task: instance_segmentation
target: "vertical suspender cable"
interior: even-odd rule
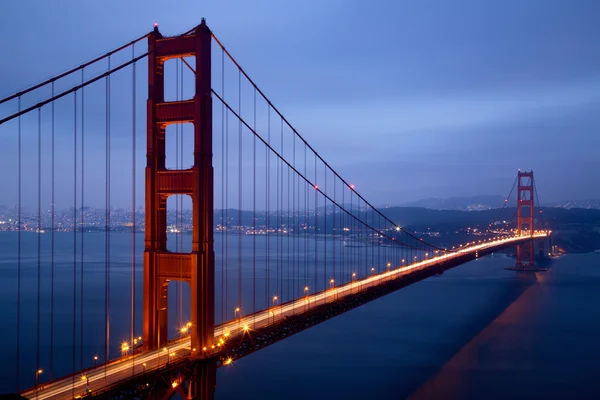
[[[77,90],[74,93],[74,106],[73,137],[74,141],[73,152],[73,230],[73,314],[72,345],[72,372],[75,373],[76,353],[76,300],[77,278]],[[72,376],[73,386],[72,390],[74,397],[75,385],[75,375]]]
[[[22,172],[21,135],[21,115],[18,118],[18,207],[17,214],[18,212],[17,223],[18,238],[17,251],[17,318],[16,369],[16,392],[19,392],[20,368],[20,331],[21,285],[21,211],[22,189]],[[21,110],[21,98],[19,95],[18,100],[18,105],[19,113]]]
[[[237,305],[241,310],[242,304],[242,232],[241,228],[243,224],[242,221],[242,122],[239,118],[238,147],[238,276]],[[238,113],[241,117],[241,71],[238,70]],[[241,318],[241,311],[238,316]]]
[[[291,171],[289,167],[287,169],[288,173],[287,182],[287,216],[286,233],[287,231],[287,262],[286,266],[287,272],[287,290],[289,299],[294,299],[295,297],[290,291],[290,272],[293,279],[293,271],[290,271],[291,252],[290,251],[290,238],[291,234],[290,229],[290,216],[291,212],[290,205],[290,189]]]
[[[277,157],[276,164],[276,213],[276,225],[277,223],[276,233],[276,295],[283,298],[281,291],[281,257],[280,237],[281,223],[281,195],[280,188],[281,190],[280,181],[280,168],[281,160]]]
[[[307,286],[309,281],[308,272],[308,256],[309,252],[308,247],[309,240],[308,237],[308,232],[309,224],[308,215],[309,203],[308,205],[309,197],[309,191],[308,184],[305,184],[304,203],[305,207],[304,230],[304,276],[305,286]],[[304,143],[304,176],[307,176],[307,147]],[[317,287],[313,287],[313,292],[317,291]]]
[[[266,307],[269,307],[270,301],[269,297],[272,295],[270,285],[270,234],[269,236],[270,228],[270,157],[269,148],[265,145],[266,165],[266,265],[266,274],[267,278],[266,291]],[[266,143],[270,144],[270,131],[271,129],[270,106],[268,106],[267,113],[268,116],[267,131],[268,138]]]
[[[172,169],[179,170],[179,141],[181,124],[176,122],[175,127],[175,167]],[[179,280],[175,282],[175,319],[178,329],[181,325],[180,320],[179,287],[180,289]],[[176,59],[175,70],[176,74],[175,85],[176,101],[180,100],[179,93],[179,63],[183,64],[180,59]],[[175,203],[175,231],[179,228],[179,220],[180,216],[179,203],[180,194],[174,195]],[[179,252],[179,234],[175,232],[175,252]]]
[[[38,233],[37,238],[37,304],[36,347],[36,372],[40,366],[40,311],[41,279],[41,202],[41,108],[38,108],[38,168],[37,207],[37,229]]]
[[[221,241],[221,306],[222,322],[226,321],[225,314],[225,299],[224,295],[225,277],[225,241],[223,235],[228,234],[225,230],[227,223],[226,219],[224,219],[224,215],[226,206],[225,201],[225,127],[225,107],[224,103],[221,103],[221,181],[221,225],[221,234],[222,232]],[[221,94],[225,99],[224,88],[224,50],[222,50],[221,87]]]
[[[335,226],[336,220],[335,216],[336,206],[332,205],[332,238],[333,242],[332,251],[332,259],[333,279],[341,284],[344,283],[342,279],[338,279],[336,275],[336,243],[335,238],[336,230]],[[337,203],[336,190],[336,178],[333,174],[333,198]]]
[[[179,239],[180,247],[178,251],[183,254],[183,201],[184,195],[178,195],[180,203],[179,207],[181,211],[180,220],[180,225],[177,230],[180,237]],[[180,318],[179,324],[183,327],[183,278],[180,274],[180,280],[178,281],[179,289],[179,302],[180,308],[179,312]],[[184,169],[184,155],[183,151],[184,147],[184,126],[182,123],[180,133],[181,133],[180,144],[180,169]],[[184,89],[184,60],[182,57],[182,61],[180,64],[181,71],[180,72],[181,79],[180,86],[180,97],[182,101],[184,98],[183,87]]]
[[[317,158],[315,154],[315,167],[314,174],[315,172],[314,189],[313,187],[314,195],[314,219],[315,223],[314,228],[314,260],[315,258],[314,267],[314,273],[315,291],[318,287],[318,278],[317,245],[318,223],[318,190],[315,190],[318,188],[317,179]],[[327,290],[327,283],[325,278],[323,290]]]
[[[84,195],[84,163],[85,159],[84,154],[84,106],[84,87],[82,87],[81,92],[81,214],[80,216],[81,220],[80,224],[81,228],[80,247],[80,306],[80,360],[79,369],[83,371],[83,329],[84,307],[84,229],[84,216],[85,212]],[[82,85],[84,81],[84,69],[82,68],[81,73]]]
[[[133,347],[135,336],[135,261],[136,247],[135,243],[136,221],[136,121],[136,63],[134,62],[132,66],[132,184],[132,189],[131,193],[132,201],[132,219],[131,242],[132,251],[131,258],[131,342]],[[135,59],[135,43],[132,46],[132,59]],[[134,372],[135,362],[133,361],[132,373]],[[135,354],[135,347],[132,353]]]
[[[53,366],[54,344],[54,265],[55,215],[55,149],[54,112],[54,102],[52,102],[51,141],[51,272],[50,317],[50,379],[53,380]],[[54,98],[54,81],[52,84],[52,95]]]
[[[324,275],[325,283],[327,283],[327,199],[328,198],[324,197],[324,211],[323,215],[324,223],[323,239],[324,245],[323,259],[324,271]],[[327,169],[325,166],[324,171],[324,188],[326,194],[327,192]],[[334,283],[335,285],[335,280]]]
[[[225,179],[223,184],[225,185],[225,222],[226,226],[225,237],[225,282],[224,286],[225,310],[225,320],[227,320],[228,312],[228,285],[229,281],[228,276],[228,269],[229,253],[228,249],[229,235],[229,218],[228,220],[229,212],[228,192],[229,174],[229,159],[228,155],[229,151],[229,111],[227,108],[225,111]]]
[[[105,196],[105,350],[105,378],[107,371],[106,366],[110,356],[110,75],[107,75],[105,83],[106,99],[106,116],[105,159],[105,183],[106,187]],[[110,55],[108,58],[108,68],[110,71]]]
[[[257,140],[255,135],[253,135],[253,314],[257,313],[256,312],[256,140]],[[254,88],[254,104],[253,111],[254,113],[253,128],[256,132],[256,88]]]

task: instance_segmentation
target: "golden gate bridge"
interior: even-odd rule
[[[517,246],[517,271],[534,271],[534,240],[550,237],[549,230],[539,229],[533,201],[537,195],[532,172],[519,172],[510,193],[516,188],[516,228],[499,230],[492,226],[480,240],[450,247],[432,243],[398,225],[375,207],[332,167],[304,138],[237,62],[204,22],[179,36],[163,37],[158,28],[118,48],[66,72],[0,100],[0,105],[13,107],[0,121],[3,138],[16,139],[14,185],[17,193],[16,259],[10,261],[15,274],[15,304],[14,361],[3,356],[4,362],[14,364],[15,390],[27,398],[50,399],[85,397],[161,398],[213,398],[217,368],[326,320],[413,283],[501,249]],[[113,241],[111,215],[115,195],[123,196],[123,187],[114,187],[116,177],[130,179],[131,231],[129,270],[117,269],[110,250],[123,243]],[[104,209],[103,260],[89,261],[90,241],[99,239],[86,231],[85,203],[91,186],[104,190]],[[55,260],[59,227],[55,219],[57,196],[66,195],[72,200],[69,218],[72,250],[68,263]],[[144,185],[145,222],[136,220],[138,176],[137,133],[146,126]],[[69,310],[57,305],[55,280],[72,277]],[[129,304],[113,301],[115,280],[130,280]],[[85,296],[91,279],[104,286],[101,306]],[[70,332],[58,332],[54,320],[57,312],[67,313],[72,320]],[[84,333],[90,326],[101,335],[100,352],[89,352],[90,340]],[[24,222],[23,201],[36,202],[36,219]],[[139,78],[147,80],[148,97],[144,107],[138,100]],[[183,209],[191,207],[191,237],[184,236]],[[22,337],[33,326],[35,347],[27,354]],[[73,347],[67,353],[55,349],[59,335]],[[68,161],[57,156],[59,146],[68,147],[74,158]],[[38,234],[32,246],[27,246],[25,236],[32,225]],[[91,319],[85,312],[93,307],[104,309],[100,318]],[[34,298],[36,314],[23,312],[22,306]],[[143,251],[136,243],[136,233],[144,231]],[[174,207],[176,222],[169,224],[167,214]],[[33,290],[25,290],[26,279],[36,281]],[[121,164],[127,156],[132,170],[124,171]],[[70,356],[69,368],[54,368]],[[49,244],[39,234],[47,229],[51,238]],[[139,51],[142,40],[148,41],[143,53]],[[7,159],[4,170],[14,169]],[[35,165],[33,173],[22,167]],[[360,246],[344,245],[356,241]]]

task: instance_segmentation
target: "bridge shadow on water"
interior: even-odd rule
[[[544,272],[518,274],[521,283],[512,291],[506,293],[506,297],[491,307],[480,321],[481,330],[476,331],[474,325],[464,332],[464,338],[471,338],[457,351],[452,355],[436,373],[416,390],[409,398],[414,400],[438,398],[481,398],[481,390],[489,390],[491,386],[481,377],[487,373],[496,374],[508,366],[501,353],[516,351],[528,351],[531,347],[531,341],[537,340],[523,320],[532,312],[534,307],[539,307],[537,292],[543,290]],[[485,362],[484,358],[489,358],[492,354],[496,355],[491,365]],[[526,374],[530,373],[528,366],[523,365],[522,369]],[[499,397],[506,397],[500,392],[496,392]],[[515,382],[514,377],[509,381],[511,385]],[[510,340],[510,346],[506,346],[506,340]],[[485,397],[490,399],[490,392]]]

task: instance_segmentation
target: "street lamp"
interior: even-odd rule
[[[85,388],[86,394],[90,393],[89,384],[89,380],[87,376],[86,375],[82,375],[81,378],[81,380],[85,381]]]
[[[96,367],[98,359],[98,356],[94,356],[93,358],[94,362],[94,368]]]
[[[386,266],[388,270],[388,272],[391,266],[391,262],[388,262]]]
[[[168,351],[169,350],[165,347],[164,347],[162,352],[160,353],[159,354],[159,365],[160,363],[160,358],[162,354],[163,353],[167,353]]]
[[[374,273],[375,270],[373,266],[371,269],[371,274],[375,274]]]
[[[122,356],[126,355],[128,353],[129,349],[129,344],[127,342],[123,342],[121,346]]]
[[[143,372],[145,372],[146,367],[146,363],[144,363],[142,364],[143,368]]]
[[[272,301],[272,305],[274,306],[276,305],[278,300],[278,296],[276,294],[274,297],[273,295]]]
[[[334,283],[335,281],[332,277],[332,280],[331,278],[329,282],[330,284],[330,288],[333,288],[334,287]]]
[[[38,385],[39,375],[43,373],[43,370],[42,369],[38,369],[36,372],[36,376],[35,387],[37,391]]]
[[[304,288],[304,295],[306,296],[308,294],[309,288],[310,287],[306,286]]]

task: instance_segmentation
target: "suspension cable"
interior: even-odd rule
[[[128,43],[106,53],[87,62],[49,79],[12,95],[4,98],[0,100],[0,104],[4,103],[47,85],[49,84],[53,84],[57,81],[71,74],[83,69],[116,53],[148,37],[152,32],[150,32]]]
[[[345,212],[355,221],[361,224],[367,228],[377,232],[374,227],[368,225],[346,209],[341,205],[330,197],[321,189],[298,171],[286,160],[264,139],[226,102],[224,100],[217,92],[212,89],[210,90],[216,98],[224,104],[227,109],[237,118],[242,121],[243,125],[247,127],[266,147],[269,150],[285,163],[297,174],[301,176],[303,180],[339,208]],[[378,232],[390,240],[391,240],[400,245],[411,247],[409,244],[397,241],[385,233]],[[404,231],[402,231],[415,239],[417,239]]]
[[[244,75],[248,81],[257,91],[267,103],[279,116],[285,123],[304,143],[326,167],[330,169],[348,188],[351,185],[339,175],[320,155],[300,134],[283,115],[275,106],[258,86],[243,69],[233,56],[229,52],[216,36],[211,32],[212,37],[217,44],[239,70]],[[382,213],[356,191],[357,196],[367,205],[372,208],[392,225],[399,226]],[[428,246],[438,250],[445,250],[432,244],[422,241],[422,242]],[[414,235],[400,227],[401,230],[410,236],[416,238]]]

